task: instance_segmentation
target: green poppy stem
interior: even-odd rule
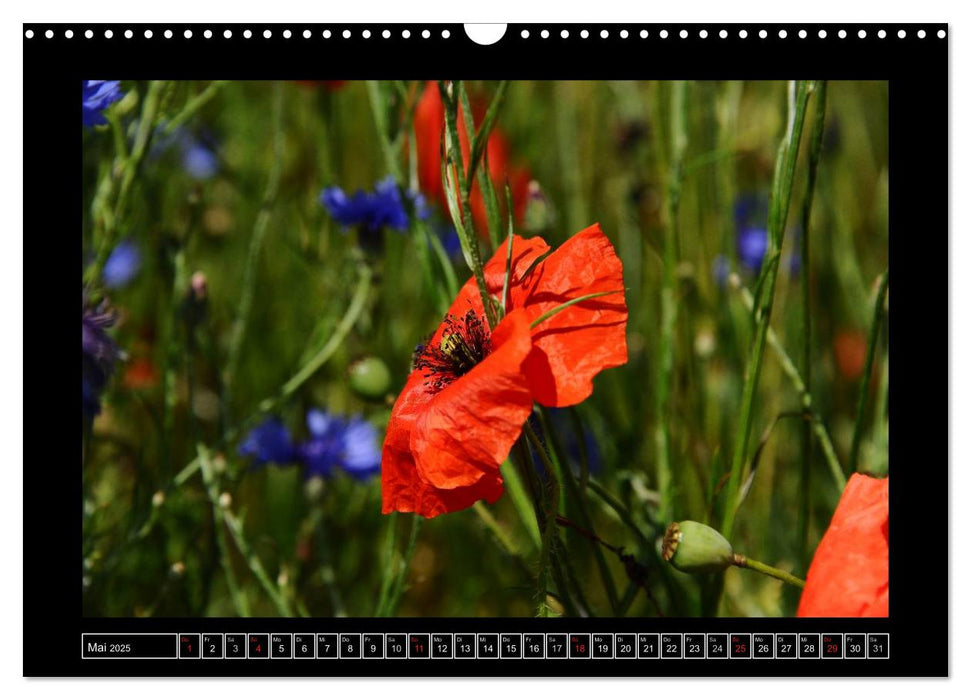
[[[805,581],[789,573],[763,563],[740,554],[735,554],[734,565],[738,567],[752,570],[777,579],[801,589],[805,587]]]

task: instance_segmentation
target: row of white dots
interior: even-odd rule
[[[351,39],[354,33],[349,29],[345,29],[339,34],[345,39]],[[284,29],[280,34],[287,40],[296,34],[289,29]],[[206,39],[211,39],[214,35],[212,30],[206,29],[200,33]],[[372,36],[371,30],[365,29],[358,34],[366,40]],[[390,29],[384,29],[381,33],[381,38],[388,39],[393,35]],[[243,38],[248,39],[253,37],[253,33],[250,29],[246,29],[241,32]],[[144,38],[149,39],[153,38],[154,34],[153,30],[147,28],[143,33]],[[67,29],[62,33],[65,38],[70,39],[74,37],[74,30]],[[109,39],[115,37],[112,29],[106,29],[103,34],[104,38]],[[134,30],[128,29],[123,32],[123,36],[128,39],[134,38]],[[172,30],[168,29],[162,33],[163,38],[170,39],[175,35]],[[227,29],[221,33],[224,38],[229,39],[233,37],[233,30]],[[407,39],[411,37],[411,30],[405,29],[399,33],[402,38]],[[302,32],[303,39],[310,39],[313,35],[312,30],[307,29]],[[323,30],[321,36],[326,40],[335,35],[329,30]],[[426,29],[419,32],[422,38],[427,39],[431,37],[431,31]],[[443,39],[449,39],[452,33],[447,29],[443,29],[440,34]],[[194,35],[192,29],[186,29],[183,33],[184,38],[191,39]],[[266,39],[272,38],[273,32],[269,29],[265,29],[261,35]],[[88,39],[93,39],[94,31],[89,29],[84,31],[83,36]],[[32,29],[27,29],[24,36],[28,39],[32,39],[36,35]],[[49,29],[44,32],[44,36],[48,39],[54,38],[55,34],[53,30]]]
[[[697,31],[697,36],[702,39],[708,38],[709,34],[708,29],[701,29]],[[679,38],[686,39],[691,36],[689,30],[683,28],[678,34]],[[587,29],[583,29],[578,32],[581,39],[589,39],[590,33]],[[619,38],[626,39],[631,35],[627,29],[623,29],[618,32]],[[742,39],[748,38],[749,32],[745,29],[739,29],[737,36]],[[780,29],[777,34],[780,39],[786,39],[789,35],[788,30]],[[722,39],[728,38],[729,34],[728,30],[722,28],[718,33],[718,37]],[[550,30],[544,29],[539,32],[539,36],[543,39],[550,38]],[[797,36],[801,39],[808,38],[808,30],[802,29],[797,32]],[[571,36],[570,30],[564,29],[560,31],[560,38],[567,39]],[[667,29],[663,29],[658,32],[658,36],[662,39],[666,39],[670,35]],[[881,29],[876,32],[876,36],[881,39],[887,38],[887,30]],[[764,39],[768,38],[769,34],[768,30],[763,29],[758,31],[758,37]],[[816,35],[821,39],[825,39],[829,35],[825,29],[820,29]],[[848,35],[847,30],[841,29],[835,34],[841,39],[845,39]],[[610,38],[610,31],[605,29],[600,31],[600,38],[605,39]],[[927,32],[923,29],[916,31],[916,36],[921,39],[926,38]],[[856,34],[861,39],[865,39],[868,35],[867,30],[861,29]],[[645,39],[649,37],[649,31],[643,28],[639,33],[640,38]],[[906,30],[900,29],[897,33],[898,38],[906,38],[907,34]],[[530,37],[530,31],[525,29],[520,34],[521,38],[526,39]],[[937,37],[942,39],[946,37],[946,31],[942,29],[937,32]]]

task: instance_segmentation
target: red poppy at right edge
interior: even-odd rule
[[[797,612],[798,617],[885,617],[889,615],[889,555],[888,540],[889,478],[876,478],[855,472],[848,481],[829,526],[814,554]]]

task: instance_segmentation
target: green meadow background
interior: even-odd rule
[[[408,131],[398,131],[417,85],[350,81],[336,88],[287,82],[164,83],[152,130],[185,115],[181,128],[210,142],[219,173],[202,181],[185,171],[177,148],[153,148],[138,162],[114,240],[105,242],[94,224],[99,188],[130,155],[151,85],[124,81],[125,99],[110,109],[112,124],[84,132],[82,242],[86,261],[104,246],[128,238],[140,246],[143,267],[130,285],[107,294],[120,319],[110,333],[127,355],[108,385],[101,412],[83,441],[83,614],[90,616],[233,616],[243,610],[257,616],[530,616],[536,613],[534,574],[539,555],[531,512],[509,492],[496,504],[423,521],[381,515],[380,478],[362,483],[342,475],[307,482],[299,466],[252,468],[236,451],[247,426],[267,408],[301,438],[308,407],[364,416],[383,432],[396,391],[403,386],[415,345],[436,328],[444,309],[420,263],[425,240],[415,231],[386,231],[381,254],[362,252],[318,202],[323,187],[370,188],[389,173],[383,142],[394,145],[403,174],[411,171]],[[631,582],[620,558],[569,527],[560,532],[592,615],[792,616],[799,593],[752,571],[729,570],[716,603],[710,601],[711,581],[678,573],[661,561],[657,547],[668,521],[690,519],[719,525],[738,426],[745,364],[754,324],[741,292],[715,273],[721,264],[738,273],[742,287],[754,292],[759,277],[738,261],[736,203],[742,196],[768,196],[786,123],[788,86],[785,82],[689,82],[685,86],[648,82],[509,82],[496,127],[509,140],[512,164],[529,169],[539,191],[516,230],[557,244],[598,221],[623,262],[629,312],[627,365],[603,372],[577,414],[590,465],[582,506],[599,538],[631,555],[646,571],[650,597]],[[815,434],[807,463],[801,398],[776,349],[767,347],[758,384],[744,491],[732,539],[736,550],[802,577],[840,495],[832,460],[847,474],[861,388],[865,400],[857,469],[878,475],[887,471],[887,351],[885,334],[878,335],[871,376],[863,377],[877,281],[888,265],[888,86],[884,82],[828,82],[822,147],[808,229],[800,222],[817,100],[809,100],[770,323],[774,338],[808,382],[814,412],[835,453],[827,458]],[[349,388],[348,369],[364,356],[378,358],[391,372],[385,398],[365,399]],[[661,324],[665,236],[674,231],[674,267],[668,271],[677,316],[666,347]],[[205,273],[207,292],[203,317],[186,324],[185,298],[195,272]],[[325,363],[282,400],[283,386],[337,334],[340,339]],[[341,323],[358,294],[362,264],[373,274],[360,311],[342,335]],[[811,337],[806,342],[801,271],[808,268]],[[668,434],[667,484],[659,474],[658,430]],[[488,104],[498,84],[469,82],[468,93]],[[203,447],[209,467],[180,477]],[[453,266],[460,283],[471,274],[459,255]],[[580,505],[565,502],[563,514],[578,522]],[[669,350],[673,363],[665,381],[661,361]],[[660,381],[669,387],[669,402],[657,401]],[[432,231],[448,218],[437,205]],[[801,259],[802,236],[808,237],[809,259]],[[611,606],[608,584],[625,607]]]

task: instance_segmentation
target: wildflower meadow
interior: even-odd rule
[[[884,616],[888,615],[888,84],[883,82],[265,81],[90,81],[82,84],[82,585],[85,616],[531,617]]]

